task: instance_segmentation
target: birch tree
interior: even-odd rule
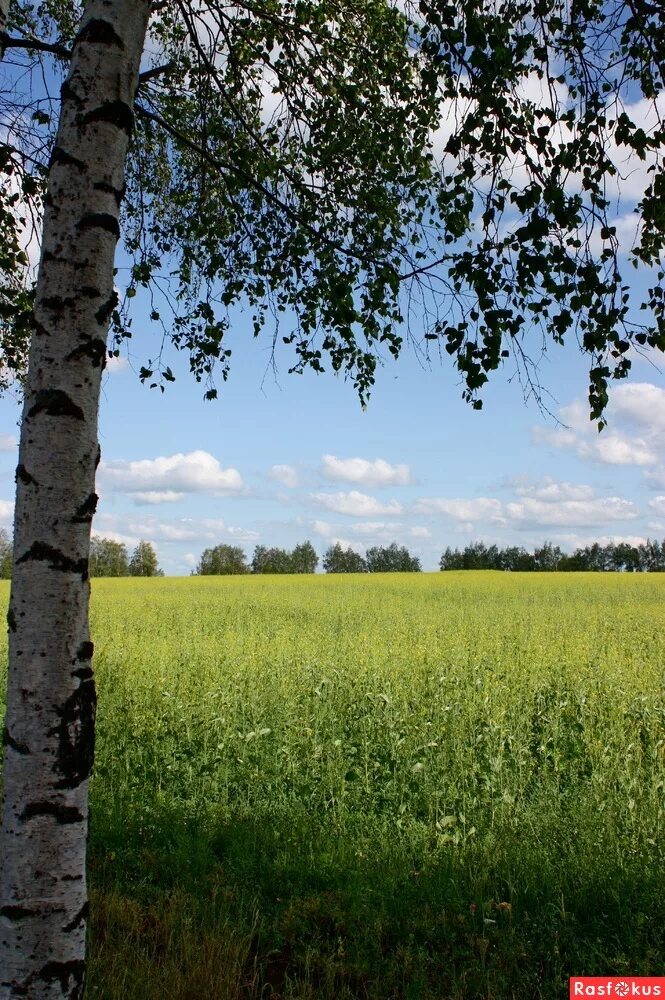
[[[104,360],[132,335],[132,310],[137,299],[149,297],[151,320],[162,333],[162,347],[141,366],[141,379],[160,389],[174,378],[168,349],[186,351],[192,373],[212,399],[232,366],[225,335],[240,302],[252,312],[254,334],[270,337],[276,364],[286,354],[292,371],[332,369],[352,381],[364,403],[380,365],[399,354],[405,341],[449,355],[461,373],[464,396],[477,408],[489,374],[512,357],[528,391],[538,392],[537,358],[543,347],[575,336],[588,359],[590,414],[602,422],[610,381],[628,375],[631,349],[665,347],[663,294],[657,273],[664,240],[661,103],[664,42],[657,9],[643,0],[568,5],[559,0],[411,4],[386,0],[273,0],[263,3],[149,3],[145,0],[50,0],[38,6],[0,0],[0,44],[9,83],[1,96],[4,132],[0,138],[0,229],[4,238],[0,318],[5,366],[22,376],[21,345],[31,333],[17,477],[13,578],[9,614],[9,679],[5,730],[0,923],[0,998],[82,997],[85,977],[87,790],[93,762],[95,695],[88,618],[90,528],[96,505],[97,411]],[[637,209],[644,225],[631,260],[656,278],[637,317],[621,274],[621,255],[605,186],[628,152],[650,168]],[[42,219],[41,258],[35,289],[25,282],[24,206]],[[116,246],[120,235],[130,272],[119,301],[113,286]],[[637,121],[622,109],[631,93],[639,93],[656,117]],[[19,91],[34,60],[50,60],[32,94]],[[531,97],[533,79],[543,84],[542,99]]]

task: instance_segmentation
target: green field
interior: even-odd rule
[[[565,997],[569,974],[665,974],[665,758],[665,575],[447,573],[414,575],[94,580],[92,610],[99,692],[97,767],[92,789],[91,878],[93,901],[90,995],[105,1000],[187,1000],[259,997],[390,1000]]]

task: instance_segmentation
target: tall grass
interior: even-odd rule
[[[422,1000],[561,997],[569,974],[665,974],[663,807],[665,736],[665,577],[647,576],[450,573],[362,577],[213,578],[93,581],[93,624],[99,692],[97,767],[92,789],[91,867],[93,891],[91,995],[106,998],[354,998]]]

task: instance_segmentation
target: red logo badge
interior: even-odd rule
[[[665,998],[665,977],[642,977],[630,976],[608,977],[579,977],[569,978],[569,998],[602,998],[602,1000],[630,998]]]

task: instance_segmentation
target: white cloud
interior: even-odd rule
[[[223,469],[215,457],[201,449],[190,453],[133,461],[120,461],[102,462],[100,469],[101,482],[109,489],[136,495],[139,502],[148,503],[172,502],[177,498],[172,494],[199,493],[209,493],[215,496],[224,496],[238,493],[245,488],[240,474],[235,468]]]
[[[137,492],[133,494],[133,498],[137,504],[155,505],[179,501],[185,497],[185,493],[170,491],[148,491],[144,492]]]
[[[409,466],[405,464],[392,465],[380,457],[372,461],[361,458],[340,459],[333,455],[327,454],[322,457],[322,473],[328,480],[343,481],[368,487],[379,487],[391,485],[408,485],[412,480]]]
[[[122,534],[137,540],[143,538],[151,541],[158,540],[175,543],[187,542],[205,544],[215,544],[230,539],[250,543],[258,540],[259,533],[251,529],[229,525],[222,519],[206,518],[199,519],[183,518],[169,520],[150,517],[134,518],[113,514],[100,513],[95,519],[96,533],[110,538]]]
[[[432,537],[431,533],[429,529],[423,526],[413,526],[408,529],[409,535],[415,539],[429,539]]]
[[[116,374],[128,370],[130,366],[127,358],[123,356],[110,356],[112,357],[107,357],[105,371],[111,374]]]
[[[665,496],[660,495],[649,501],[649,507],[651,508],[659,515],[665,516]]]
[[[665,434],[665,389],[659,387],[650,383],[632,383],[620,386],[613,390],[612,401],[612,411],[619,415],[653,431]]]
[[[13,522],[14,508],[14,501],[0,500],[0,523],[6,524],[10,524]]]
[[[314,502],[327,509],[339,513],[357,517],[389,515],[398,515],[402,513],[402,505],[393,500],[383,504],[375,498],[357,491],[350,492],[326,493],[314,493],[309,496]]]
[[[18,446],[18,442],[15,436],[3,434],[0,437],[0,452],[11,452]]]
[[[506,508],[507,518],[516,525],[565,526],[591,526],[610,521],[635,519],[639,514],[633,502],[617,497],[609,497],[586,500],[562,500],[550,502],[531,497],[526,497],[520,502],[507,503]]]
[[[607,465],[649,467],[662,462],[665,445],[665,390],[650,383],[631,383],[613,389],[608,410],[610,426],[599,433],[595,424],[589,421],[587,401],[577,400],[561,409],[561,419],[566,426],[557,428],[534,427],[534,440],[572,451],[580,458]]]
[[[547,476],[538,481],[531,481],[526,475],[509,482],[518,496],[529,497],[549,502],[565,500],[591,500],[595,494],[593,489],[590,485],[574,484],[566,482],[558,482]]]
[[[285,464],[276,464],[271,467],[268,473],[268,478],[278,482],[288,488],[296,488],[299,484],[299,479],[297,471],[293,466]]]
[[[421,513],[441,514],[454,520],[462,522],[489,521],[494,523],[502,521],[502,504],[498,499],[481,497],[468,499],[423,498],[417,502],[416,509]]]

